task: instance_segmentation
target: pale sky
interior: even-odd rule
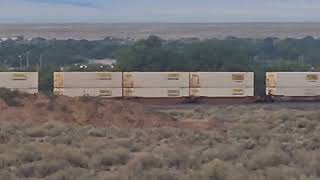
[[[320,0],[0,0],[0,22],[5,23],[38,22],[103,22],[107,23],[122,22],[320,22]]]

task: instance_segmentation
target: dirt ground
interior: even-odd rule
[[[0,100],[0,180],[41,180],[45,179],[54,180],[102,180],[106,179],[111,180],[316,180],[320,179],[320,103],[287,103],[236,105],[174,105],[160,106],[142,105],[128,101],[100,100],[84,98],[50,97],[39,95],[26,97],[22,100],[8,105]]]
[[[57,121],[73,123],[84,125],[93,125],[103,127],[134,128],[146,128],[167,127],[208,130],[216,127],[212,122],[189,122],[183,121],[181,122],[169,115],[165,113],[154,111],[149,111],[144,105],[129,101],[121,100],[99,99],[86,97],[76,98],[72,98],[64,96],[53,96],[51,97],[40,94],[36,95],[26,95],[15,99],[16,103],[10,106],[0,99],[0,121],[29,122],[40,122]]]

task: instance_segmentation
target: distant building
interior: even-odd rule
[[[18,40],[18,37],[12,38],[2,37],[1,39],[0,37],[0,42],[2,42],[6,41],[11,40],[15,41]]]
[[[10,38],[0,38],[0,41],[6,41]]]
[[[90,59],[92,60],[88,60],[89,64],[98,64],[112,66],[117,63],[117,60],[115,59]]]

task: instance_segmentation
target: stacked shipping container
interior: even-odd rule
[[[249,97],[254,96],[254,74],[251,72],[170,72],[87,72],[56,72],[54,75],[54,92],[57,94],[65,95],[73,97],[80,96],[100,96],[104,97],[149,98],[169,98],[200,97]]]
[[[123,72],[123,97],[132,97],[153,98],[174,98],[189,97],[189,72]]]
[[[83,96],[97,96],[107,98],[122,97],[122,72],[54,72],[54,94],[64,95],[72,97]]]
[[[190,72],[190,96],[197,97],[216,97],[220,98],[229,97],[245,97],[254,96],[254,72]]]
[[[267,72],[266,77],[266,94],[269,95],[283,96],[294,97],[301,97],[320,96],[320,72]]]
[[[38,73],[36,72],[0,72],[0,87],[8,88],[8,89],[21,91],[24,92],[33,94],[38,92]]]

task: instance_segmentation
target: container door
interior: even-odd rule
[[[275,88],[277,85],[277,77],[275,73],[267,73],[266,80],[266,86],[269,87]]]
[[[123,82],[123,86],[126,88],[134,88],[134,79],[133,75],[129,73],[125,73],[124,76]]]
[[[64,77],[62,73],[54,73],[54,87],[57,88],[63,88],[64,86]]]
[[[190,86],[193,88],[200,88],[201,87],[200,82],[200,78],[199,74],[192,74],[191,77]]]

